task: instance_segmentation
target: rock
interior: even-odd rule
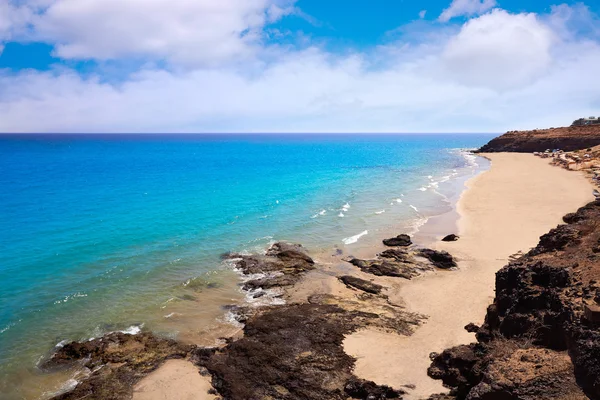
[[[476,333],[479,331],[480,327],[477,325],[473,323],[468,323],[464,328],[467,332],[472,333]]]
[[[459,236],[454,234],[450,234],[446,236],[442,239],[442,241],[447,242],[457,241],[459,238]]]
[[[412,243],[410,236],[409,236],[405,234],[401,234],[394,238],[386,239],[383,240],[383,244],[390,247],[396,247],[400,246],[403,247],[407,247],[411,245]]]
[[[394,399],[399,398],[407,392],[400,390],[395,390],[387,386],[379,386],[372,382],[359,379],[351,379],[346,384],[344,390],[347,395],[354,399],[366,399],[370,400],[389,399]]]
[[[600,305],[596,304],[586,304],[584,307],[584,314],[586,319],[590,322],[594,324],[600,324]]]
[[[369,293],[376,294],[380,294],[383,288],[383,286],[352,276],[343,276],[338,279],[341,281],[348,287],[358,289]]]
[[[393,259],[393,260],[405,263],[413,263],[414,259],[407,251],[400,249],[388,249],[382,252],[377,255],[381,258]]]
[[[376,399],[397,398],[400,392],[358,379],[352,372],[355,360],[345,353],[342,345],[345,335],[371,322],[376,322],[381,319],[377,314],[348,310],[335,305],[321,304],[291,304],[283,306],[265,308],[247,321],[242,338],[228,344],[211,355],[199,359],[199,365],[206,368],[212,376],[213,386],[224,399],[284,399],[289,400],[312,399],[345,400],[349,397],[365,399],[370,398]]]
[[[517,131],[509,132],[492,140],[481,148],[478,152],[520,152],[524,153],[543,152],[548,149],[560,149],[566,151],[571,151],[583,149],[596,146],[600,144],[600,125],[589,125],[591,126],[571,127],[530,131]]]
[[[182,344],[170,339],[160,338],[148,332],[133,335],[116,332],[89,341],[69,343],[58,349],[52,357],[41,364],[40,368],[47,371],[79,363],[94,372],[70,391],[54,397],[53,400],[72,400],[86,398],[115,400],[131,397],[134,385],[145,376],[157,368],[167,359],[184,358],[196,347]]]
[[[597,278],[600,274],[600,265],[593,253],[600,239],[600,202],[594,201],[563,218],[569,225],[561,225],[542,236],[537,246],[526,254],[512,260],[496,274],[495,300],[488,308],[484,323],[476,332],[477,343],[446,350],[435,358],[429,370],[430,376],[441,380],[452,389],[452,394],[461,400],[513,399],[533,400],[538,399],[600,399],[600,304],[594,302],[594,297],[598,298]]]
[[[418,254],[423,257],[429,260],[432,264],[438,268],[443,269],[447,269],[457,267],[457,265],[452,256],[448,252],[444,251],[438,251],[430,249],[421,249]]]

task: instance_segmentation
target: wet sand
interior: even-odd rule
[[[509,257],[519,251],[527,251],[536,245],[540,236],[561,222],[562,216],[593,200],[592,187],[583,175],[548,165],[549,161],[527,154],[497,153],[486,155],[493,162],[490,170],[470,180],[457,205],[460,241],[449,243],[438,242],[432,247],[448,251],[460,260],[457,271],[439,271],[419,277],[410,282],[401,284],[398,290],[389,294],[391,301],[405,305],[409,311],[427,315],[427,321],[410,337],[368,329],[349,335],[344,342],[345,352],[357,358],[355,374],[361,378],[395,387],[411,384],[416,386],[406,398],[421,399],[433,394],[447,391],[440,383],[426,376],[430,352],[439,352],[446,348],[474,341],[474,335],[465,331],[464,326],[471,322],[481,325],[487,306],[493,301],[495,273],[509,261]],[[438,239],[450,232],[440,231]],[[443,227],[443,222],[431,220]],[[451,229],[453,224],[449,223],[446,228]]]

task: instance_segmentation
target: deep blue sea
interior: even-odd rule
[[[0,135],[0,392],[11,398],[36,398],[49,389],[45,378],[37,380],[36,362],[62,340],[85,339],[113,330],[150,329],[178,337],[227,322],[220,319],[220,303],[242,299],[232,274],[220,260],[220,254],[230,251],[257,251],[280,239],[303,243],[310,251],[326,251],[335,247],[346,251],[379,240],[378,233],[395,229],[401,233],[417,227],[429,216],[445,211],[450,206],[444,190],[451,190],[453,180],[473,174],[477,162],[459,149],[479,147],[490,139],[491,135],[451,135],[119,135]]]

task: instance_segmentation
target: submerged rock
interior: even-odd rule
[[[443,269],[447,269],[457,267],[457,265],[452,256],[448,252],[444,251],[438,251],[430,249],[421,249],[418,254],[423,257],[429,260],[432,264],[438,268]]]
[[[394,238],[385,239],[383,240],[383,244],[390,247],[407,247],[411,245],[412,243],[410,236],[405,234],[401,234]]]

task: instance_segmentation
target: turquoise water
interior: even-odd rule
[[[0,143],[0,392],[18,394],[23,380],[35,373],[35,363],[61,340],[85,338],[136,325],[169,333],[169,324],[158,323],[170,309],[169,301],[185,297],[187,279],[197,277],[215,280],[215,291],[203,291],[194,307],[202,318],[203,304],[235,297],[224,281],[231,280],[219,257],[223,252],[259,250],[276,240],[294,240],[315,251],[337,247],[352,251],[352,247],[373,239],[380,228],[410,229],[448,205],[439,187],[473,169],[473,161],[458,149],[478,147],[488,141],[491,135],[408,135],[386,136],[356,135],[321,136],[307,135],[213,136],[192,135],[114,136],[3,136]],[[174,325],[174,336],[184,328]]]

